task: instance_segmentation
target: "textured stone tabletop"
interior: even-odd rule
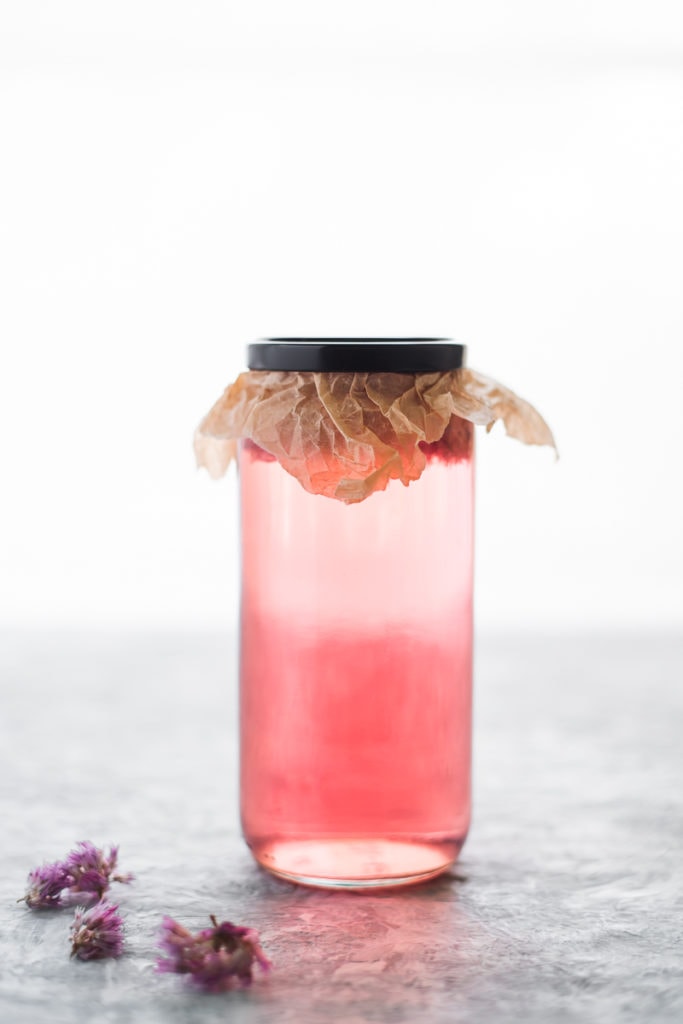
[[[456,871],[424,886],[374,895],[307,890],[270,878],[253,864],[238,835],[234,649],[228,636],[0,633],[0,806],[2,829],[0,888],[0,1020],[5,1024],[100,1022],[317,1022],[598,1021],[683,1021],[683,637],[479,638],[476,670],[474,826]],[[121,868],[135,872],[136,882],[116,892],[126,924],[126,954],[118,961],[85,964],[68,960],[69,911],[35,914],[16,902],[31,866],[63,855],[79,839],[121,844]],[[210,913],[258,928],[275,970],[247,991],[208,997],[189,992],[181,978],[154,972],[156,934],[164,912],[193,928],[205,927]]]

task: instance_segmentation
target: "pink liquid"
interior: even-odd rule
[[[316,885],[353,886],[401,884],[436,875],[454,861],[466,836],[470,815],[472,574],[472,457],[444,460],[442,453],[431,452],[424,476],[407,488],[393,481],[386,490],[352,506],[308,493],[277,464],[245,445],[240,454],[243,552],[241,663],[241,784],[243,833],[257,860],[278,875]]]

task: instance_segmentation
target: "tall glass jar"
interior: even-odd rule
[[[242,548],[240,705],[241,725],[241,810],[244,835],[257,861],[276,875],[317,886],[358,887],[405,884],[437,875],[454,862],[465,839],[470,819],[473,519],[473,426],[455,416],[450,429],[458,444],[422,444],[427,468],[408,487],[397,481],[353,505],[308,492],[277,460],[249,440],[239,443]],[[341,373],[377,369],[407,374],[459,367],[463,347],[424,339],[368,340],[351,344],[329,339],[304,346],[292,338],[250,347],[250,369],[304,371],[319,368]]]

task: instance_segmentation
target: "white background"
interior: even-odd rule
[[[556,431],[561,460],[493,434],[479,438],[477,609],[481,628],[540,629],[676,627],[683,621],[681,471],[683,217],[683,19],[679,2],[582,0],[570,3],[434,0],[231,0],[6,1],[0,5],[0,445],[0,625],[233,626],[237,596],[236,480],[214,483],[194,469],[190,440],[197,421],[241,368],[245,342],[267,334],[451,335],[468,345],[470,365],[503,381],[536,404]]]

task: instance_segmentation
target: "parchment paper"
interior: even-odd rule
[[[490,428],[500,419],[509,435],[527,444],[556,446],[550,429],[537,410],[504,386],[467,368],[442,373],[330,373],[247,371],[230,384],[197,428],[194,444],[198,465],[205,467],[213,478],[221,477],[235,456],[238,439],[248,439],[274,457],[307,491],[351,503],[361,501],[376,491],[385,489],[391,479],[398,479],[406,485],[420,477],[428,459],[421,445],[443,442],[453,459],[466,456],[468,432],[462,429],[462,420]]]

